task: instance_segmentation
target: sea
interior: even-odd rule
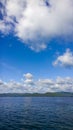
[[[73,130],[73,97],[0,97],[0,130]]]

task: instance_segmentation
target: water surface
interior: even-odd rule
[[[73,130],[73,97],[0,97],[0,130]]]

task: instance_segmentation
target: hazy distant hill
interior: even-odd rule
[[[50,93],[52,92],[49,92],[45,93],[41,94],[43,93],[6,93],[0,94],[0,97],[73,97],[73,93],[67,92],[58,92]]]

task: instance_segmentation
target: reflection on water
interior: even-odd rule
[[[36,97],[0,97],[0,130],[73,130],[73,98],[69,97]]]

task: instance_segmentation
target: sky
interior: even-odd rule
[[[23,93],[30,92],[38,92],[42,93],[47,92],[53,92],[60,91],[73,92],[73,0],[34,0],[21,0],[0,0],[0,93],[11,93],[18,92],[20,93],[25,92]]]

